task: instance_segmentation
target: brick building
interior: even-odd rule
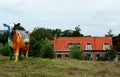
[[[67,57],[69,53],[68,53],[70,48],[74,45],[74,44],[79,46],[84,50],[87,55],[90,55],[91,59],[94,60],[95,60],[100,56],[105,55],[103,54],[107,51],[104,50],[110,49],[112,46],[112,38],[110,37],[58,37],[54,39],[54,49],[56,53],[56,54],[57,59],[58,57],[62,58],[66,58]]]

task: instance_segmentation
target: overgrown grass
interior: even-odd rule
[[[25,58],[20,61],[17,62],[11,61],[10,62],[8,57],[0,56],[0,77],[119,77],[120,75],[120,62],[114,63],[116,62],[110,62],[94,61],[85,61],[70,59],[65,60],[57,59],[46,59],[30,57],[27,59],[25,59]]]

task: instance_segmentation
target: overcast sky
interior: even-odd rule
[[[0,30],[5,29],[2,24],[5,23],[9,24],[10,23],[12,22],[17,23],[19,22],[25,29],[30,31],[30,32],[36,27],[42,27],[54,29],[59,28],[63,30],[70,29],[74,30],[75,26],[80,25],[81,25],[80,27],[82,31],[80,32],[83,33],[85,35],[100,36],[104,36],[110,29],[114,30],[111,32],[116,35],[118,35],[120,32],[120,0],[0,0]]]

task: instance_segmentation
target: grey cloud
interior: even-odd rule
[[[10,22],[8,21],[20,22],[26,25],[30,25],[31,27],[27,30],[33,30],[34,27],[39,25],[51,28],[71,29],[74,29],[75,26],[80,25],[81,25],[82,31],[85,35],[91,34],[92,35],[104,35],[109,29],[113,28],[115,34],[117,34],[119,33],[119,29],[118,28],[120,24],[119,22],[120,18],[120,13],[119,9],[120,5],[120,1],[118,0],[13,0],[7,1],[9,0],[5,0],[0,2],[0,11],[1,15],[0,16],[3,18],[0,18],[1,22]],[[3,24],[1,23],[0,23],[1,26]],[[29,27],[24,26],[27,28]]]

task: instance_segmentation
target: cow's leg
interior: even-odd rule
[[[12,60],[13,55],[14,51],[12,47],[10,47],[10,60]]]
[[[19,60],[21,60],[21,56],[22,52],[20,49],[19,54]]]
[[[26,58],[28,58],[28,50],[27,48],[26,54]]]
[[[16,49],[15,58],[15,63],[18,59],[19,53],[19,49]]]

